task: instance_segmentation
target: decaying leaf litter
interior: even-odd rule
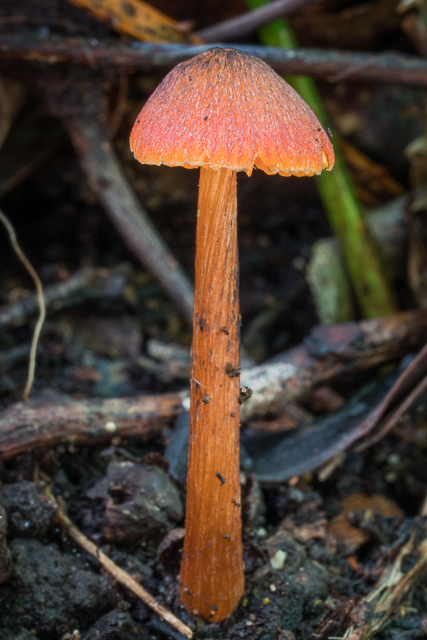
[[[241,381],[242,415],[241,482],[246,591],[237,612],[220,625],[205,624],[186,613],[178,599],[178,574],[183,537],[190,331],[185,320],[190,307],[197,179],[193,172],[134,166],[128,150],[128,135],[137,111],[167,70],[167,44],[161,68],[149,64],[125,75],[120,55],[133,47],[122,3],[105,2],[103,16],[91,4],[43,1],[36,10],[27,3],[1,8],[2,128],[1,207],[14,224],[20,242],[43,280],[49,313],[39,346],[35,386],[28,404],[21,403],[36,307],[29,281],[3,237],[0,360],[2,483],[0,570],[2,605],[0,627],[6,638],[179,637],[170,614],[182,622],[181,632],[207,638],[411,638],[424,637],[425,503],[424,426],[425,404],[423,208],[423,94],[414,74],[411,89],[403,89],[399,64],[422,68],[422,12],[403,6],[385,9],[385,3],[294,3],[289,19],[304,56],[315,46],[345,62],[345,49],[351,49],[345,69],[313,67],[332,126],[336,148],[340,138],[358,199],[365,206],[381,208],[367,218],[401,313],[362,322],[360,300],[353,295],[338,247],[324,240],[331,234],[314,186],[303,180],[265,182],[260,173],[239,181],[242,335],[245,352]],[[243,3],[185,3],[185,7],[165,2],[154,7],[170,18],[157,24],[157,42],[198,42],[209,37],[201,28],[219,25],[218,41],[246,43],[263,56],[266,34],[253,31],[264,24],[262,14],[250,15],[252,30],[221,21],[245,14]],[[154,611],[87,555],[94,544],[153,595]],[[396,51],[394,77],[392,56],[383,82],[365,82],[388,50]],[[137,232],[144,217],[152,234],[151,254],[141,249]],[[119,72],[110,63],[97,67],[97,50],[111,41],[110,60],[117,55]],[[324,242],[315,268],[310,250]],[[64,58],[35,52],[62,48]],[[357,65],[353,62],[358,51],[372,54]],[[147,44],[145,59],[154,61],[152,44]],[[32,57],[18,43],[34,45]],[[342,318],[340,304],[350,299]]]

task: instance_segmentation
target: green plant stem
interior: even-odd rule
[[[361,314],[368,319],[393,313],[396,309],[394,295],[386,276],[373,240],[365,222],[365,213],[356,196],[346,167],[337,145],[335,145],[335,165],[332,172],[323,172],[316,180],[320,196],[335,234],[340,241],[351,281]],[[281,19],[262,27],[259,32],[262,43],[266,45],[287,48],[296,48],[298,44],[294,35],[286,20]],[[311,78],[304,76],[295,76],[289,82],[311,107],[324,127],[328,127],[328,118],[315,84]],[[248,7],[254,9],[266,4],[268,0],[246,0]]]

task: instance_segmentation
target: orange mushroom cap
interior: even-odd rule
[[[132,130],[130,141],[131,149],[140,163],[195,168],[202,166],[218,169],[225,168],[235,171],[245,171],[249,176],[255,166],[269,174],[304,176],[320,174],[323,169],[332,169],[334,162],[334,152],[328,136],[311,109],[293,88],[264,62],[251,54],[234,49],[215,47],[176,66],[165,78],[148,100],[139,115]]]

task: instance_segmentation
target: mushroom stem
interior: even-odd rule
[[[202,166],[200,175],[195,270],[195,301],[193,319],[190,428],[185,541],[180,575],[182,600],[188,611],[215,622],[223,620],[234,611],[243,593],[244,582],[242,554],[239,465],[239,398],[240,388],[238,270],[236,172],[227,169],[213,170]]]

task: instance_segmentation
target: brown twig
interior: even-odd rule
[[[328,383],[352,372],[370,369],[384,362],[393,360],[424,343],[427,324],[427,311],[416,311],[395,314],[387,317],[359,322],[350,322],[339,325],[319,325],[313,329],[303,344],[284,353],[263,364],[242,373],[241,385],[252,389],[254,395],[243,405],[241,414],[242,420],[282,410],[288,402],[308,393],[321,384]]]
[[[125,243],[162,287],[175,304],[181,315],[191,323],[193,302],[193,289],[181,266],[170,251],[132,191],[115,156],[114,151],[97,119],[73,118],[69,117],[66,122],[69,134],[88,178],[112,221],[119,231]]]
[[[2,146],[8,134],[13,121],[15,117],[23,105],[26,97],[26,91],[22,84],[8,78],[4,78],[0,77],[0,147]]]
[[[319,326],[312,331],[306,343],[278,356],[268,363],[242,373],[241,385],[252,387],[254,394],[242,407],[242,417],[246,421],[253,417],[280,410],[287,403],[311,391],[320,385],[356,371],[362,371],[398,358],[423,343],[427,326],[427,310],[401,313],[381,319],[331,326]],[[108,441],[113,437],[136,436],[144,439],[159,433],[166,422],[178,416],[188,405],[188,391],[154,396],[140,396],[128,399],[86,400],[77,401],[50,395],[37,402],[13,404],[0,415],[0,459],[7,459],[24,452],[64,444],[94,444]]]
[[[144,603],[178,631],[186,637],[191,639],[193,635],[192,630],[166,608],[158,603],[154,597],[126,572],[116,564],[100,549],[83,534],[71,521],[60,506],[56,516],[57,521],[67,534],[71,538],[88,553],[97,560],[110,575],[114,579],[125,587],[144,602]],[[50,494],[51,499],[55,498]]]
[[[126,245],[159,283],[173,301],[184,318],[191,322],[193,302],[193,289],[184,271],[170,251],[132,190],[125,176],[109,139],[106,123],[108,119],[104,88],[102,83],[105,78],[88,70],[76,69],[56,69],[56,73],[51,72],[34,74],[35,82],[43,94],[52,112],[64,122],[88,180],[123,239]]]
[[[128,399],[90,400],[72,400],[51,392],[46,394],[36,402],[14,404],[7,408],[0,418],[0,458],[7,459],[24,452],[47,447],[52,447],[62,443],[69,446],[76,444],[94,444],[108,441],[117,436],[128,436],[135,435],[143,439],[152,437],[159,433],[165,422],[175,417],[183,410],[182,402],[187,393],[176,393],[154,396],[140,396]]]
[[[121,265],[111,270],[86,267],[79,270],[63,282],[56,283],[45,287],[44,298],[47,311],[57,311],[93,299],[104,298],[111,298],[116,299],[122,295],[126,282],[126,276],[127,266]],[[0,307],[0,332],[6,328],[23,325],[33,316],[37,313],[38,303],[36,294],[13,303]]]
[[[228,40],[232,38],[240,38],[251,33],[260,27],[272,21],[289,14],[307,5],[320,0],[275,0],[267,5],[251,11],[197,31],[195,35],[207,42],[219,42]]]
[[[71,63],[98,68],[107,68],[148,71],[158,69],[167,69],[209,48],[211,46],[161,45],[136,43],[129,45],[113,40],[105,39],[93,42],[94,39],[42,37],[26,35],[25,39],[15,35],[0,35],[0,62],[13,60],[36,61],[51,65],[63,63]],[[249,52],[260,57],[281,74],[307,75],[334,83],[337,77],[342,81],[363,81],[387,83],[422,88],[427,88],[427,61],[419,57],[393,53],[375,54],[334,50],[306,49],[302,48],[297,50],[237,44],[236,48]]]

